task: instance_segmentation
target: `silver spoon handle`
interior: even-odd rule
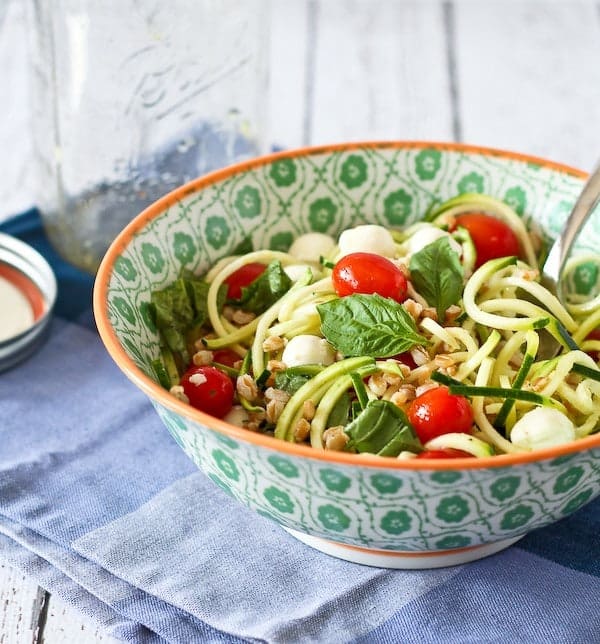
[[[553,245],[543,267],[544,272],[557,281],[574,242],[585,223],[600,201],[600,165],[598,165],[589,177],[570,214],[562,233]]]

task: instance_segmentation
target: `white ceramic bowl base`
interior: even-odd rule
[[[410,552],[378,550],[343,544],[299,532],[288,528],[283,528],[291,535],[312,548],[331,556],[354,563],[375,567],[409,570],[417,570],[447,567],[463,564],[478,560],[497,553],[511,546],[521,539],[524,535],[498,541],[493,543],[476,546],[433,552]]]

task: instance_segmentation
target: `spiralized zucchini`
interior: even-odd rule
[[[320,261],[301,261],[289,253],[262,250],[223,260],[204,277],[210,284],[206,301],[210,327],[198,346],[211,352],[228,346],[246,360],[239,377],[255,392],[252,404],[244,404],[245,414],[235,414],[244,427],[271,434],[282,440],[310,444],[313,448],[358,451],[357,420],[373,401],[384,401],[405,413],[418,394],[434,386],[448,386],[451,393],[468,397],[474,413],[473,437],[464,449],[474,456],[520,452],[581,438],[600,430],[600,370],[596,361],[600,348],[600,339],[587,337],[600,326],[600,294],[597,288],[587,300],[571,293],[559,298],[542,286],[534,240],[521,217],[506,204],[485,195],[461,195],[439,206],[426,221],[406,229],[389,231],[396,254],[390,259],[408,278],[408,298],[400,305],[414,326],[411,337],[417,338],[402,356],[345,354],[324,333],[323,308],[340,300],[330,276],[341,251],[332,240],[333,251]],[[245,324],[234,324],[218,307],[218,292],[227,277],[249,262],[280,262],[284,269],[303,263],[301,275],[284,296]],[[437,283],[438,301],[416,287],[411,278],[411,258],[425,249],[414,249],[418,235],[440,240],[436,250],[448,264],[448,253],[459,247],[463,284],[456,301],[446,307],[447,288]],[[475,268],[475,246],[464,228],[452,229],[452,221],[459,213],[483,212],[507,222],[519,240],[520,257],[500,257]],[[337,353],[332,364],[314,364],[310,354],[304,363],[286,364],[286,347],[309,336],[329,341]],[[408,438],[410,427],[404,437],[394,434],[377,453],[407,458],[428,447]],[[529,412],[538,408],[552,410],[547,420],[552,426],[541,431],[527,422]],[[568,280],[583,262],[600,264],[600,256],[590,254],[572,260],[567,267]],[[372,324],[365,336],[378,333],[380,300],[373,299]],[[572,430],[551,432],[556,414],[563,414]],[[405,417],[383,414],[382,427]],[[370,252],[369,239],[365,233],[364,252]],[[443,436],[435,440],[435,447],[445,446]],[[449,447],[462,441],[453,434]],[[399,341],[406,328],[397,327]],[[238,385],[239,403],[245,400]],[[289,383],[296,377],[296,389]]]

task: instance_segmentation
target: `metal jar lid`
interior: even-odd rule
[[[57,285],[55,276],[49,264],[34,248],[13,237],[0,232],[0,372],[8,369],[31,355],[44,340],[57,296]]]

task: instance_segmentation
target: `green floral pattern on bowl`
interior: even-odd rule
[[[345,228],[365,222],[402,227],[420,219],[438,203],[461,192],[484,192],[504,200],[524,217],[533,219],[549,237],[556,233],[581,187],[582,179],[569,172],[514,156],[453,146],[403,145],[359,146],[275,157],[273,161],[245,166],[219,180],[206,182],[200,190],[188,190],[135,233],[117,259],[108,285],[107,304],[109,319],[117,338],[134,365],[152,379],[151,361],[158,355],[157,333],[147,313],[149,292],[170,283],[183,267],[202,273],[239,247],[286,249],[297,235],[313,230],[334,235]],[[287,453],[224,434],[178,413],[155,398],[151,401],[171,434],[188,455],[215,483],[253,510],[293,530],[347,544],[396,551],[436,551],[473,546],[518,536],[564,517],[600,494],[600,447],[557,458],[504,467],[476,468],[460,471],[388,467],[383,459],[380,466],[357,466]],[[572,280],[578,292],[595,292],[598,287],[597,268],[584,266]],[[592,223],[580,242],[582,250],[595,251],[600,243],[600,228]]]
[[[263,448],[235,441],[196,423],[182,418],[155,402],[157,411],[173,436],[195,463],[232,496],[256,511],[287,527],[340,542],[372,548],[399,551],[429,551],[478,545],[516,536],[563,518],[600,493],[600,448],[567,457],[509,467],[467,470],[462,472],[414,470],[400,471],[382,467],[333,466],[320,460],[278,454]]]

